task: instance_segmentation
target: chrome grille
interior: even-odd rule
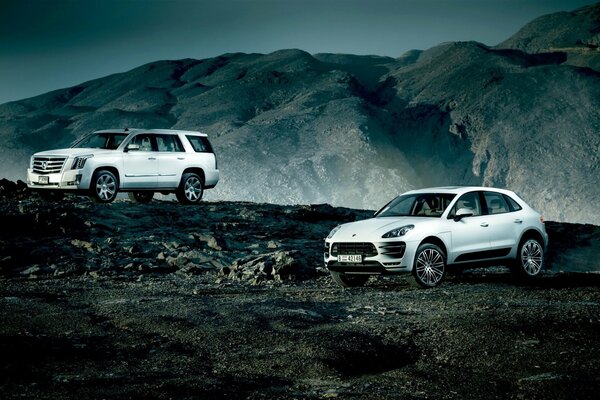
[[[365,257],[370,257],[375,256],[378,254],[376,249],[373,243],[363,242],[341,242],[339,243],[333,243],[331,250],[331,256],[337,256],[338,254],[347,255],[362,255]]]
[[[383,245],[379,246],[379,247],[381,254],[387,255],[394,258],[402,258],[404,254],[406,246],[404,242],[398,242],[394,243],[390,243]]]
[[[68,157],[58,157],[51,156],[47,157],[34,157],[33,164],[33,172],[40,174],[45,174],[60,173],[67,158]]]

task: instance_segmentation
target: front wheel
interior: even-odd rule
[[[179,202],[186,204],[194,204],[198,203],[202,199],[203,193],[203,187],[204,183],[201,177],[194,173],[185,173],[182,177],[180,185],[176,192],[176,196]]]
[[[542,245],[536,238],[526,238],[528,239],[523,239],[519,245],[518,250],[517,257],[514,262],[514,268],[516,273],[522,277],[528,278],[532,278],[539,275],[544,265],[544,250]]]
[[[117,195],[118,183],[117,179],[113,173],[107,170],[100,170],[95,173],[92,179],[91,188],[91,196],[96,202],[107,203],[114,201]]]
[[[363,286],[369,279],[369,275],[349,275],[339,272],[333,271],[329,271],[334,281],[341,286],[346,288]]]
[[[426,243],[419,246],[415,255],[412,274],[415,282],[420,286],[426,288],[430,288],[438,286],[441,283],[445,276],[446,270],[446,257],[444,251],[436,245],[428,243]]]
[[[149,191],[136,191],[134,192],[129,192],[128,195],[129,199],[136,202],[141,203],[148,203],[153,199],[154,193],[155,192]]]

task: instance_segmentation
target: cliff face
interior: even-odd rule
[[[359,208],[376,208],[397,194],[415,187],[455,184],[480,184],[509,187],[551,219],[600,224],[600,217],[590,199],[599,198],[600,110],[600,72],[594,69],[593,34],[586,44],[585,68],[576,67],[572,50],[553,50],[559,44],[551,24],[581,25],[580,14],[591,20],[597,17],[598,6],[563,16],[564,12],[535,21],[495,49],[473,42],[447,43],[425,51],[412,51],[399,58],[329,54],[312,55],[298,50],[284,50],[269,54],[228,54],[210,59],[153,62],[136,69],[20,101],[0,105],[0,156],[5,177],[23,178],[31,152],[64,146],[79,136],[97,129],[131,127],[189,129],[207,132],[217,152],[223,181],[207,194],[209,199],[243,200],[282,203],[329,203]]]

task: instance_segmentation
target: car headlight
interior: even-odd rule
[[[397,228],[386,233],[381,237],[383,238],[392,238],[404,236],[405,234],[414,228],[414,225],[410,224],[412,225],[406,225],[399,228]]]
[[[93,157],[93,155],[83,155],[85,156],[81,156],[75,157],[71,169],[81,169],[84,167],[87,160],[88,159]]]
[[[341,227],[341,226],[342,225],[338,226],[332,229],[328,236],[327,235],[327,239],[331,239],[335,234]]]
[[[33,169],[34,163],[34,158],[32,155],[30,158],[30,164],[29,168],[32,169]]]

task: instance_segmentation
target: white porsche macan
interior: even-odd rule
[[[462,268],[469,266],[507,265],[516,273],[525,277],[536,277],[544,267],[544,255],[548,240],[542,215],[531,208],[524,201],[511,191],[486,187],[437,187],[406,192],[389,202],[370,219],[345,224],[335,227],[325,240],[324,262],[335,282],[345,287],[364,285],[370,275],[405,273],[411,273],[415,282],[423,287],[435,287],[443,281],[448,266]]]

